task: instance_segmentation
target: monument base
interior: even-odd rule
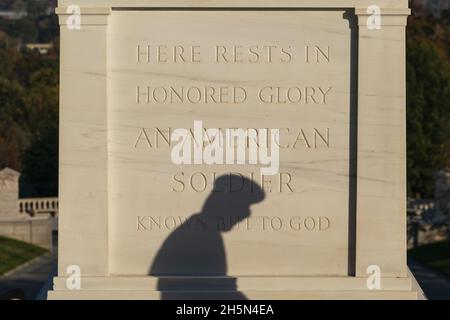
[[[114,276],[108,277],[81,277],[81,290],[69,290],[66,285],[67,277],[54,277],[54,290],[48,292],[48,300],[157,300],[161,299],[169,300],[287,300],[420,300],[426,298],[410,272],[407,278],[381,278],[381,290],[369,290],[366,284],[367,278],[349,277],[241,277],[237,278],[229,277],[135,277]]]

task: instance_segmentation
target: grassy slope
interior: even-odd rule
[[[434,269],[444,273],[450,276],[450,242],[448,241],[441,242],[425,245],[408,251],[408,255],[420,262],[421,262]]]
[[[0,275],[1,275],[10,270],[48,251],[47,250],[37,246],[20,241],[7,238],[0,236]]]

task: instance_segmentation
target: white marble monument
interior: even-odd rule
[[[61,100],[59,230],[59,267],[49,299],[415,299],[422,297],[406,265],[405,25],[410,11],[405,0],[379,0],[376,7],[368,0],[199,1],[93,0],[60,0],[57,10],[61,26]],[[225,152],[214,143],[227,135],[227,129],[248,133],[244,148]],[[253,161],[249,149],[268,131],[266,142],[271,141],[271,157],[278,151],[279,159]],[[266,174],[261,163],[270,164],[275,171]],[[189,134],[179,141],[180,129]],[[183,160],[173,158],[182,149]]]

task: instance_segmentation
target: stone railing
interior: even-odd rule
[[[30,216],[34,216],[40,214],[49,214],[53,216],[58,216],[58,197],[52,198],[37,198],[19,199],[19,212],[22,214],[29,214]]]

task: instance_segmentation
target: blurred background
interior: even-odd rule
[[[57,247],[58,181],[59,25],[54,10],[57,0],[0,0],[0,297],[5,299],[16,298],[26,299],[45,298],[45,288],[54,271]],[[413,0],[409,2],[414,14],[409,19],[407,30],[407,139],[408,196],[407,201],[409,265],[429,298],[434,299],[450,299],[450,37],[450,0]]]

